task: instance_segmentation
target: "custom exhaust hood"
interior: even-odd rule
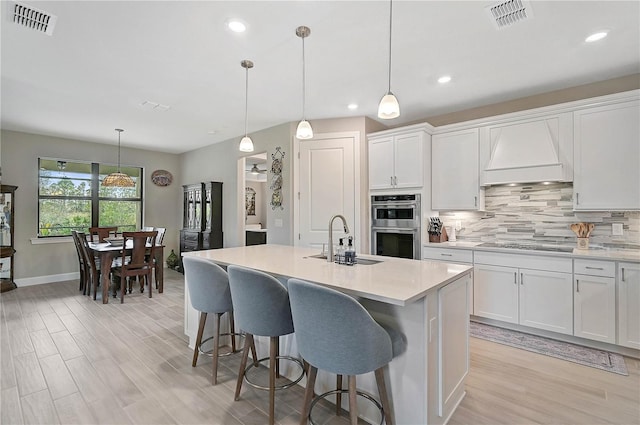
[[[522,183],[572,181],[571,159],[573,154],[571,139],[571,121],[563,120],[561,116],[556,116],[550,118],[531,121],[492,126],[484,128],[485,134],[485,143],[480,148],[485,150],[484,157],[489,159],[481,173],[481,185],[485,186],[514,183]]]

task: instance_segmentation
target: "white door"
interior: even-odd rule
[[[520,289],[519,298],[519,323],[523,325],[571,335],[573,334],[573,313],[572,309],[573,303],[572,277],[571,273],[564,273],[536,270],[526,270],[520,269],[519,274]]]
[[[320,134],[319,138],[300,142],[299,149],[300,154],[299,169],[299,232],[297,245],[322,249],[322,244],[328,242],[328,226],[330,218],[336,214],[342,214],[346,219],[352,236],[358,235],[355,221],[356,213],[356,180],[355,176],[356,170],[354,153],[355,137],[334,137],[322,139]],[[334,244],[338,244],[338,239],[344,235],[341,219],[336,219],[334,226]]]
[[[518,324],[518,269],[516,268],[476,264],[474,268],[474,295],[473,299],[474,305],[474,315],[512,323]]]
[[[574,281],[574,335],[580,337],[616,344],[616,338],[615,331],[616,327],[615,300],[615,279],[611,277],[590,276],[576,274]]]

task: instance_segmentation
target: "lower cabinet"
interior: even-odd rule
[[[544,257],[476,252],[474,267],[474,315],[502,321],[570,335],[573,333],[573,312],[572,271],[571,259],[559,259],[551,257]],[[543,267],[547,270],[537,269]]]
[[[432,260],[465,265],[469,266],[473,266],[473,251],[453,248],[444,248],[429,246],[424,246],[422,250],[422,260]],[[471,316],[473,313],[473,273],[468,288],[468,311]]]
[[[618,265],[618,278],[617,282],[618,286],[618,344],[630,348],[640,349],[640,264],[634,263],[620,262]]]
[[[574,336],[615,344],[616,340],[616,316],[615,263],[606,261],[582,260],[575,259],[574,264]]]

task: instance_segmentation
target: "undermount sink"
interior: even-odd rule
[[[377,260],[369,259],[358,257],[356,257],[356,264],[361,265],[372,265],[377,264],[383,262],[382,260]],[[305,258],[309,258],[322,259],[326,261],[326,259],[327,259],[326,254],[322,254],[310,255]]]

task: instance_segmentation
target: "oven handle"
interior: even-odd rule
[[[373,203],[372,201],[372,207],[376,207],[378,208],[383,207],[387,208],[402,207],[410,207],[415,208],[417,207],[417,203],[413,202],[387,202]]]
[[[417,227],[413,227],[409,228],[405,227],[400,228],[398,227],[373,227],[371,228],[372,232],[395,233],[412,233],[419,232],[421,228]]]

